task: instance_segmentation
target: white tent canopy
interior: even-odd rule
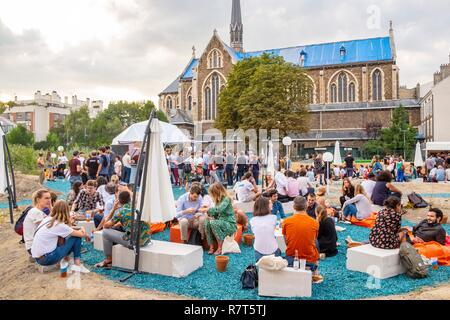
[[[424,161],[422,155],[421,145],[419,141],[416,146],[416,149],[414,161],[414,165],[417,167],[423,167],[424,165]]]
[[[5,156],[4,143],[3,139],[7,139],[1,127],[0,128],[0,195],[1,195],[5,194],[8,186],[7,181],[7,174],[5,166]]]
[[[112,143],[113,145],[128,144],[136,142],[142,142],[144,138],[146,128],[148,124],[148,121],[144,121],[133,125],[128,128],[120,134],[114,139]],[[159,122],[161,128],[160,137],[162,142],[167,144],[172,143],[190,143],[191,141],[179,128],[174,125],[160,121]]]
[[[341,152],[340,151],[340,145],[339,141],[336,141],[334,153],[334,160],[333,164],[340,165],[342,164]]]
[[[141,196],[144,196],[144,202],[142,214],[142,220],[151,223],[158,223],[172,221],[176,214],[175,201],[170,180],[169,172],[168,168],[161,136],[164,129],[162,123],[155,118],[151,124],[150,147],[148,151],[148,166],[146,180],[145,195],[139,194],[137,204],[140,204]],[[144,182],[144,177],[140,180]]]

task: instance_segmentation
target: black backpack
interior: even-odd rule
[[[28,206],[22,213],[16,222],[14,228],[15,232],[19,235],[23,236],[23,224],[26,217],[29,212],[33,207],[32,206]]]
[[[202,246],[202,242],[201,235],[199,231],[195,229],[192,229],[190,235],[188,242],[189,245]]]
[[[399,253],[400,255],[401,264],[406,268],[406,274],[409,278],[416,279],[426,278],[428,275],[428,266],[424,262],[421,256],[418,252],[410,243],[406,242],[401,244]]]
[[[187,162],[189,163],[185,163],[184,166],[183,170],[185,172],[183,173],[190,174],[192,171],[192,167],[191,163]]]
[[[425,208],[429,206],[429,204],[418,194],[414,192],[412,194],[408,195],[408,199],[410,203],[415,207],[413,208]]]
[[[256,266],[252,264],[253,265],[248,266],[242,274],[241,277],[242,289],[256,289],[258,286],[258,274]]]

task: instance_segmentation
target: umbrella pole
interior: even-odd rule
[[[143,143],[141,147],[141,152],[138,164],[136,178],[133,190],[132,212],[136,214],[136,220],[133,213],[132,230],[130,237],[130,249],[134,249],[135,257],[135,261],[134,270],[125,278],[120,280],[120,282],[125,282],[135,275],[140,273],[139,269],[140,253],[141,220],[144,203],[144,196],[146,188],[147,177],[150,145],[151,123],[156,116],[156,112],[152,110],[146,131]],[[143,170],[143,175],[140,186],[140,200],[139,209],[136,209],[136,196],[137,186],[142,168]],[[143,157],[144,153],[146,157]]]
[[[4,137],[5,155],[9,163],[10,171],[11,172],[12,192],[11,192],[13,208],[16,209],[18,208],[17,202],[16,189],[15,179],[14,170],[13,166],[12,159],[7,141],[6,136]]]
[[[15,187],[13,188],[10,183],[10,179],[8,166],[8,162],[10,162],[11,169],[12,174],[13,174],[12,167],[12,163],[9,161],[12,159],[10,159],[6,140],[6,136],[4,136],[3,139],[2,143],[2,147],[4,150],[4,158],[5,168],[7,187],[8,199],[10,218],[10,223],[13,224],[14,222],[14,211],[13,213],[14,208],[17,208],[17,206],[14,194],[15,194]],[[14,182],[14,178],[12,178],[13,180]]]

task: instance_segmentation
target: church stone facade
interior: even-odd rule
[[[313,89],[310,95],[310,108],[311,114],[310,133],[294,135],[293,154],[299,154],[334,147],[334,143],[339,140],[343,148],[358,149],[369,139],[366,133],[366,124],[377,121],[388,127],[394,109],[402,104],[409,111],[411,124],[417,127],[420,123],[420,106],[414,91],[404,91],[399,84],[399,69],[396,63],[396,49],[392,22],[388,35],[383,37],[310,45],[250,52],[244,51],[244,30],[242,22],[240,0],[232,0],[232,16],[230,28],[230,44],[224,43],[216,30],[204,51],[198,58],[194,47],[192,56],[185,69],[159,96],[159,107],[171,117],[175,117],[177,110],[181,110],[190,117],[192,126],[200,124],[203,132],[213,127],[217,112],[218,98],[221,91],[226,86],[228,76],[237,62],[243,59],[261,55],[265,53],[282,56],[288,62],[301,65],[312,81]]]

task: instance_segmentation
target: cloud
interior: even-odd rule
[[[29,96],[39,89],[45,92],[56,90],[62,95],[73,95],[107,100],[155,98],[183,69],[190,59],[192,45],[196,46],[198,54],[204,49],[214,29],[218,30],[223,40],[228,42],[231,11],[231,0],[95,0],[78,0],[69,4],[51,0],[40,1],[38,7],[33,0],[18,0],[10,4],[0,4],[0,94]],[[447,13],[450,9],[450,2],[443,0],[428,1],[418,0],[349,0],[343,1],[319,0],[243,0],[244,40],[246,50],[254,50],[388,35],[389,20],[393,20],[398,51],[398,63],[401,70],[401,83],[412,87],[418,82],[428,82],[441,63],[445,63],[450,52],[450,30],[447,26]],[[23,7],[30,5],[40,20],[29,15],[22,19]],[[368,20],[374,17],[373,5],[375,9],[375,27],[368,25]]]

